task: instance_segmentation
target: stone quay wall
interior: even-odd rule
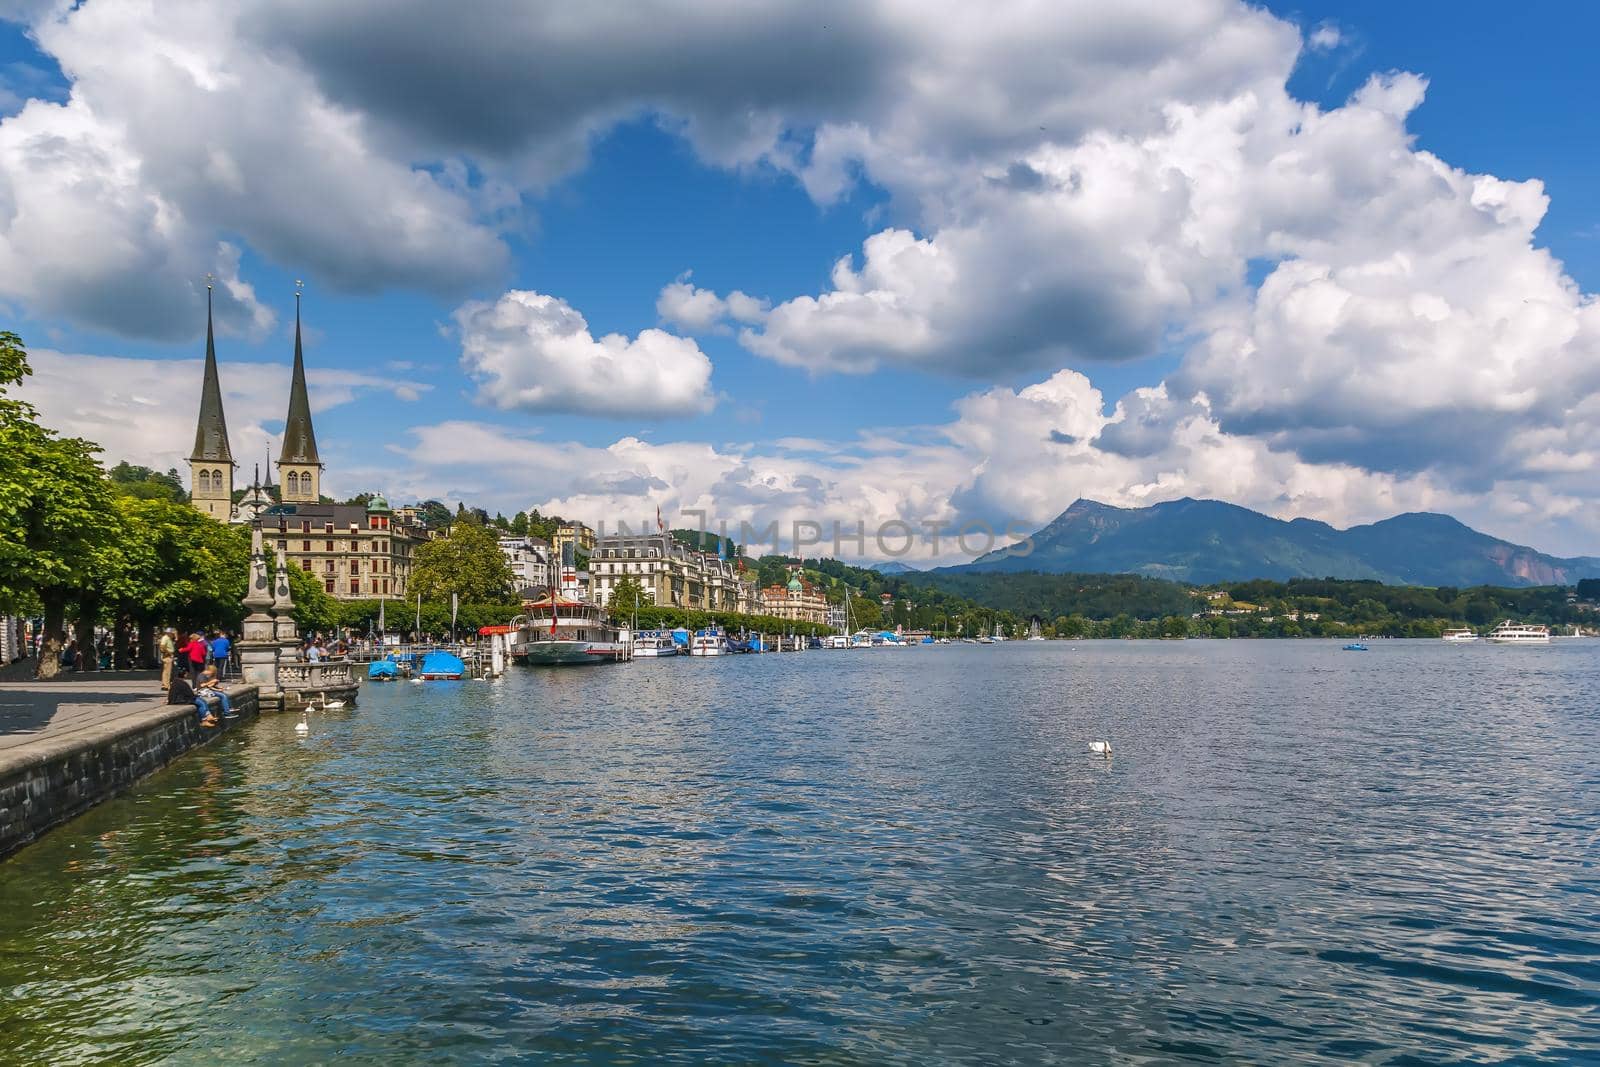
[[[209,729],[199,726],[194,706],[158,705],[109,722],[0,753],[0,858],[7,856],[51,828],[73,818],[125,790],[187,752],[260,715],[259,691],[254,686],[229,688],[230,700],[239,717]]]

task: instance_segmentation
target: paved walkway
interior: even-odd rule
[[[22,681],[0,682],[0,753],[42,740],[64,739],[75,733],[93,729],[122,718],[154,710],[166,704],[157,672],[112,672],[77,675],[73,673],[51,681]]]

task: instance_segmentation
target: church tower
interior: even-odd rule
[[[215,349],[212,319],[212,285],[207,284],[207,338],[201,400],[194,448],[189,459],[191,479],[191,501],[198,510],[224,523],[231,519],[234,467],[223,408]]]
[[[320,498],[320,474],[323,466],[320,462],[311,417],[304,370],[300,317],[300,293],[296,292],[296,325],[292,382],[282,448],[279,461],[280,500],[285,503],[317,503]]]

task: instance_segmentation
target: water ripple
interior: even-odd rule
[[[1600,641],[1511,650],[1386,641],[1358,661],[1326,642],[1082,643],[761,657],[516,674],[494,685],[368,688],[359,708],[314,715],[309,738],[273,718],[238,731],[0,865],[0,1025],[17,1062],[116,1063],[341,1062],[886,1063],[1593,1061],[1600,1059],[1600,915],[1595,813],[1600,810]],[[1114,737],[1115,761],[1086,759],[1088,739]]]

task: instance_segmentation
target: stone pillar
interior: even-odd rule
[[[249,587],[243,602],[249,613],[244,620],[239,648],[243,683],[259,686],[263,694],[276,693],[279,689],[278,675],[279,647],[272,615],[273,599],[259,525],[253,525]]]
[[[290,590],[288,575],[283,558],[277,560],[276,586],[272,609],[274,617],[276,640],[285,653],[292,655],[297,653],[299,642],[298,630],[293,617],[294,604]]]

